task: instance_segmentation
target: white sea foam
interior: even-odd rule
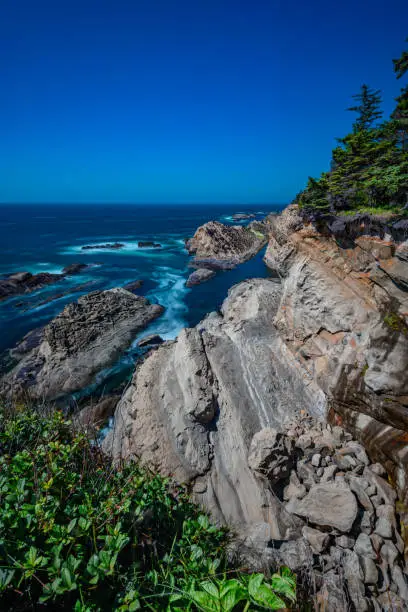
[[[144,257],[159,257],[165,254],[168,255],[168,251],[175,248],[178,250],[180,247],[184,247],[184,241],[179,239],[177,240],[173,239],[162,241],[158,238],[153,240],[161,245],[160,247],[139,247],[137,242],[148,239],[132,240],[123,240],[120,238],[110,239],[105,242],[104,240],[98,240],[98,242],[91,242],[85,244],[66,246],[59,252],[66,255],[79,254],[83,256],[88,254],[93,255],[99,253],[107,254],[126,255],[132,254]],[[102,248],[96,248],[101,244],[113,243],[118,242],[124,246],[118,249]],[[83,249],[83,246],[92,246],[88,249]]]
[[[147,293],[146,297],[150,300],[158,303],[164,306],[165,310],[162,316],[157,319],[134,340],[133,347],[137,344],[138,339],[146,334],[157,333],[165,340],[170,340],[175,338],[181,330],[187,324],[185,316],[188,309],[183,299],[189,290],[185,285],[185,278],[178,270],[165,266],[160,266],[152,273],[152,279],[158,283],[156,288]]]

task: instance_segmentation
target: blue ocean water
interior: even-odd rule
[[[32,272],[59,272],[70,263],[81,262],[93,265],[81,273],[33,293],[12,298],[0,303],[0,353],[11,347],[27,332],[46,323],[64,308],[66,304],[91,291],[119,286],[136,279],[145,281],[138,293],[166,307],[165,314],[139,335],[156,332],[166,339],[173,339],[182,327],[195,325],[210,311],[218,309],[231,286],[246,278],[267,276],[268,272],[262,261],[262,253],[234,270],[217,273],[216,277],[208,282],[190,289],[186,288],[185,281],[191,271],[188,266],[190,258],[184,247],[184,239],[190,237],[200,225],[212,219],[233,224],[231,216],[235,212],[252,212],[260,218],[269,212],[279,210],[282,206],[245,206],[244,211],[238,206],[227,205],[187,206],[163,205],[92,205],[0,205],[0,275],[25,270]],[[106,379],[132,366],[140,351],[133,345],[110,372],[100,376]],[[117,252],[98,249],[82,250],[81,246],[121,241],[126,246]],[[140,240],[152,240],[162,245],[161,249],[137,248]]]

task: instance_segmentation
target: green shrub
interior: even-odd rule
[[[71,424],[58,411],[43,416],[24,408],[12,416],[0,411],[0,609],[17,611],[49,609],[87,611],[178,610],[236,610],[279,609],[295,599],[295,579],[287,568],[267,582],[262,574],[244,575],[227,566],[225,551],[227,540],[226,531],[213,526],[206,515],[190,502],[184,490],[168,481],[143,469],[135,463],[115,467],[83,433],[74,431]]]

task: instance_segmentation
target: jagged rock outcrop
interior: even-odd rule
[[[270,219],[271,231],[265,260],[278,279],[245,281],[232,289],[219,314],[212,313],[194,329],[183,330],[176,341],[159,348],[138,366],[131,385],[117,407],[114,427],[104,446],[116,458],[135,457],[189,485],[194,495],[217,519],[235,527],[246,557],[255,563],[272,557],[268,542],[275,546],[274,559],[298,569],[309,566],[314,554],[325,555],[325,569],[318,587],[323,600],[345,611],[350,600],[358,611],[381,605],[383,591],[390,588],[405,607],[406,587],[400,555],[405,551],[397,520],[406,521],[403,503],[407,504],[408,422],[408,344],[406,275],[407,245],[388,234],[375,235],[375,224],[355,223],[333,227],[332,221],[319,230],[300,216],[296,207],[289,207],[281,216]],[[307,427],[300,433],[286,432],[288,420],[299,423],[306,412],[334,427],[320,431],[320,440]],[[400,497],[400,520],[395,517],[396,490]],[[387,482],[387,474],[396,489]]]
[[[26,338],[25,344],[13,355],[23,357],[13,370],[5,376],[1,382],[2,392],[8,395],[26,393],[33,397],[50,399],[81,389],[92,382],[94,375],[111,364],[130,343],[135,334],[163,312],[163,307],[120,288],[103,291],[96,291],[81,297],[77,301],[66,306],[63,311],[40,331]]]
[[[189,253],[195,255],[191,265],[198,268],[223,269],[231,269],[253,257],[267,242],[267,236],[266,232],[267,224],[258,223],[255,228],[252,223],[246,227],[225,225],[216,221],[211,221],[198,228],[193,237],[185,243]]]
[[[318,231],[311,223],[307,224],[301,218],[296,207],[290,207],[280,216],[271,221],[273,226],[265,258],[266,263],[281,276],[283,289],[281,303],[275,319],[275,324],[286,345],[301,365],[325,393],[331,408],[330,419],[346,424],[385,465],[394,478],[401,492],[407,489],[406,474],[408,463],[408,377],[408,293],[404,288],[404,279],[408,274],[408,263],[403,259],[407,243],[394,241],[390,234],[375,235],[378,223],[359,218],[358,224],[353,220],[348,223],[331,223]]]

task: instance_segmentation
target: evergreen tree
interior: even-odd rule
[[[401,89],[401,94],[396,99],[397,105],[391,117],[395,120],[399,143],[403,151],[408,150],[408,85]],[[403,51],[401,57],[393,60],[394,70],[398,79],[402,78],[408,70],[408,51]]]
[[[373,90],[367,85],[363,83],[360,93],[353,96],[353,98],[360,104],[348,108],[347,110],[358,113],[358,117],[353,125],[354,132],[360,132],[358,131],[368,130],[373,127],[374,123],[382,117],[382,112],[380,109],[381,101],[381,94],[380,90]]]

